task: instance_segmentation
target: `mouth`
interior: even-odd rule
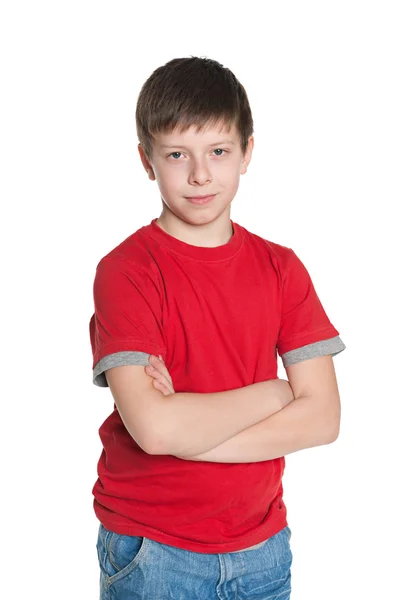
[[[186,199],[190,202],[196,204],[205,204],[209,202],[214,198],[216,194],[212,195],[198,196],[186,197]]]

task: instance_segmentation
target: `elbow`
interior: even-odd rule
[[[158,419],[156,424],[148,434],[147,453],[155,455],[169,455],[176,456],[182,449],[176,426],[176,419],[171,420],[172,418],[171,413],[166,409],[164,413],[162,409],[158,411]],[[165,403],[160,405],[163,410]]]
[[[144,452],[151,455],[163,455],[168,453],[166,447],[166,445],[160,436],[155,435],[154,432],[152,434],[148,434],[143,440],[141,446]]]
[[[325,411],[324,417],[325,425],[324,429],[326,433],[326,445],[334,442],[338,439],[340,431],[341,412],[340,400],[338,396],[334,403],[332,400],[330,408]]]
[[[149,442],[146,440],[147,441],[140,444],[139,444],[142,450],[147,454],[151,455],[158,454],[158,452],[157,452],[154,444]]]
[[[158,432],[153,431],[149,432],[145,439],[142,449],[147,453],[153,455],[165,455],[171,453],[168,445],[165,440],[165,436],[162,435]]]
[[[141,450],[147,454],[154,454],[154,447],[155,449],[154,443],[149,436],[140,435],[135,431],[134,431],[125,423],[124,423],[127,430],[129,434],[132,439],[141,449]]]
[[[334,443],[337,439],[339,435],[338,431],[337,433],[331,434],[325,438],[325,445],[328,445]]]
[[[143,448],[144,450],[147,454],[156,455],[164,455],[169,453],[165,450],[165,449],[164,445],[158,442],[154,442],[146,445],[146,449]]]
[[[170,436],[167,426],[169,422],[168,418],[169,416],[168,412],[164,412],[165,401],[163,400],[159,403],[159,398],[155,398],[157,403],[151,416],[147,419],[142,438],[144,451],[148,454],[155,455],[164,455],[171,454],[171,445],[169,442]]]
[[[336,420],[332,422],[327,434],[326,439],[326,444],[330,444],[334,442],[338,439],[340,431],[340,422]]]
[[[162,454],[166,454],[165,448],[165,444],[162,443],[160,437],[154,430],[150,431],[141,431],[140,434],[135,430],[125,423],[126,428],[131,437],[142,450],[147,454],[151,455]]]

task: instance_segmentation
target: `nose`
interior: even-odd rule
[[[190,173],[189,180],[190,184],[204,185],[212,181],[212,176],[209,168],[206,161],[200,160],[194,160]]]

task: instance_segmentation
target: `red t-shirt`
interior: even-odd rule
[[[240,388],[254,383],[277,378],[277,353],[285,366],[319,355],[337,355],[345,346],[325,313],[306,268],[292,249],[264,239],[231,221],[234,233],[228,243],[217,247],[197,247],[176,239],[160,228],[153,219],[149,225],[142,227],[102,258],[97,267],[94,283],[94,313],[89,324],[93,358],[93,383],[107,388],[104,370],[127,364],[148,365],[149,354],[162,355],[173,381],[175,392],[211,393]],[[103,449],[98,465],[98,478],[93,488],[95,513],[105,528],[121,534],[147,537],[155,541],[195,552],[222,553],[247,549],[266,540],[287,525],[282,483],[286,458],[250,463],[218,463],[183,460],[171,455],[150,455],[143,451],[128,433],[114,404],[114,410],[99,429]]]

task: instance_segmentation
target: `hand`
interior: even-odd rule
[[[157,389],[162,392],[164,396],[168,396],[175,393],[171,377],[165,365],[164,361],[159,357],[158,359],[155,355],[150,355],[149,362],[152,364],[145,367],[146,373],[153,378],[153,386]]]

